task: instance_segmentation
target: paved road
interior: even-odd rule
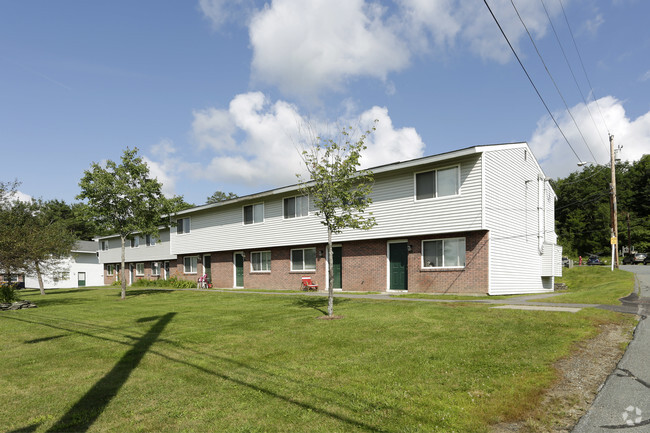
[[[637,309],[637,312],[642,318],[638,325],[633,339],[615,370],[608,378],[588,411],[580,420],[573,430],[572,433],[593,433],[619,431],[635,433],[640,432],[650,432],[650,326],[646,317],[650,314],[650,266],[621,266],[621,268],[635,273],[637,280],[637,300],[633,295],[631,302],[627,303],[628,307]]]

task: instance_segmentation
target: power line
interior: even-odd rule
[[[562,0],[558,0],[561,6],[564,18],[568,28],[577,54],[584,74],[590,89],[591,94],[598,109],[609,136],[611,134],[601,110],[596,97],[585,67],[572,30],[570,25],[563,5]]]
[[[522,62],[517,54],[508,38],[498,20],[486,0],[484,2],[490,13],[513,53],[539,98],[559,131],[579,162],[583,160],[578,156],[578,155],[573,147],[560,127],[557,121],[546,103],[540,93]]]
[[[530,40],[536,52],[555,88],[557,92],[564,104],[567,111],[580,135],[584,143],[595,162],[596,159],[593,153],[575,119],[564,97],[551,73],[538,48],[531,34],[521,16],[513,0],[510,0],[511,4],[513,7]]]
[[[609,151],[607,145],[603,139],[603,136],[601,135],[590,108],[585,96],[578,82],[572,67],[569,61],[554,25],[546,6],[544,0],[540,0],[552,29],[556,40],[559,46],[577,89],[581,96],[590,117],[597,133],[596,135],[598,136],[606,151]]]

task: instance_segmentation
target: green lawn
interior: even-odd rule
[[[568,284],[568,293],[558,296],[541,300],[542,302],[567,303],[577,303],[619,305],[618,299],[626,296],[634,291],[634,273],[616,269],[613,272],[610,267],[594,266],[587,267],[576,267],[569,269],[563,269],[563,277],[556,278],[556,282]]]
[[[127,291],[127,300],[119,301],[119,289],[91,290],[52,290],[42,298],[37,291],[22,291],[21,296],[37,303],[40,308],[0,313],[2,348],[0,352],[0,431],[29,432],[64,431],[112,432],[356,432],[484,432],[492,422],[521,418],[536,407],[541,391],[554,380],[553,362],[569,352],[574,342],[594,335],[602,322],[625,321],[632,325],[633,317],[587,308],[576,314],[492,309],[485,305],[413,303],[336,298],[335,313],[345,317],[340,320],[320,320],[328,299],[319,297],[184,291]]]

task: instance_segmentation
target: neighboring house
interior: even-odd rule
[[[170,233],[169,228],[161,228],[158,237],[147,235],[135,235],[125,244],[125,255],[126,271],[125,276],[127,284],[143,278],[152,279],[166,279],[172,276],[176,276],[177,270],[176,255],[170,253]],[[109,285],[119,280],[121,259],[121,240],[119,236],[106,236],[98,238],[99,244],[99,259],[103,266],[105,284]]]
[[[97,256],[98,243],[94,241],[77,241],[69,257],[55,262],[57,264],[43,265],[43,277],[44,288],[67,288],[89,286],[100,286],[104,285],[104,280],[102,272],[102,267]],[[26,273],[25,282],[26,288],[39,288],[38,276],[33,271]]]
[[[513,294],[552,291],[555,276],[561,276],[561,252],[554,229],[554,206],[556,197],[540,167],[526,143],[479,146],[373,168],[375,181],[371,195],[373,202],[367,210],[376,218],[377,226],[367,231],[349,229],[334,237],[334,288],[358,291]],[[139,274],[131,272],[129,278],[148,277],[146,264],[167,259],[171,274],[183,279],[194,280],[206,272],[215,287],[299,289],[302,276],[309,276],[325,290],[328,280],[326,230],[310,200],[300,194],[298,184],[178,212],[171,230],[162,233],[161,251],[152,256],[144,247],[127,248],[128,269],[143,269]],[[119,262],[119,237],[104,238],[106,250],[99,253],[106,270]],[[106,283],[112,282],[107,274]]]

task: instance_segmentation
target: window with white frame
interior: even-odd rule
[[[252,272],[269,272],[271,269],[271,251],[262,251],[260,252],[252,252],[250,258],[251,264],[251,268]]]
[[[107,267],[107,276],[113,276],[115,271],[115,265],[113,264],[108,264]]]
[[[459,194],[459,166],[455,166],[446,168],[417,173],[415,175],[415,194],[416,200],[422,200],[437,197],[451,196]]]
[[[450,239],[430,240],[422,241],[422,268],[460,268],[465,266],[465,259],[466,249],[465,238],[448,238]]]
[[[185,234],[190,233],[190,218],[188,217],[186,218],[181,218],[177,220],[177,234]]]
[[[151,265],[151,272],[152,276],[159,276],[161,267],[160,262],[152,262]]]
[[[108,241],[104,240],[103,239],[100,243],[100,247],[102,251],[107,251],[108,249]]]
[[[157,241],[156,237],[152,235],[146,235],[145,238],[146,246],[155,246]]]
[[[264,203],[257,203],[259,204],[248,205],[243,207],[244,220],[244,224],[248,225],[253,224],[262,223],[264,220]]]
[[[309,196],[297,196],[283,199],[284,214],[284,218],[287,219],[308,216],[309,212]]]
[[[195,274],[197,273],[197,269],[198,257],[196,256],[187,256],[189,257],[184,257],[184,273],[189,274]]]
[[[316,269],[316,248],[305,248],[303,249],[295,249],[291,250],[291,271],[312,271]]]
[[[130,247],[133,248],[138,248],[139,246],[139,236],[133,236],[130,240]]]
[[[144,263],[136,263],[136,268],[135,266],[136,272],[136,276],[144,276]]]

